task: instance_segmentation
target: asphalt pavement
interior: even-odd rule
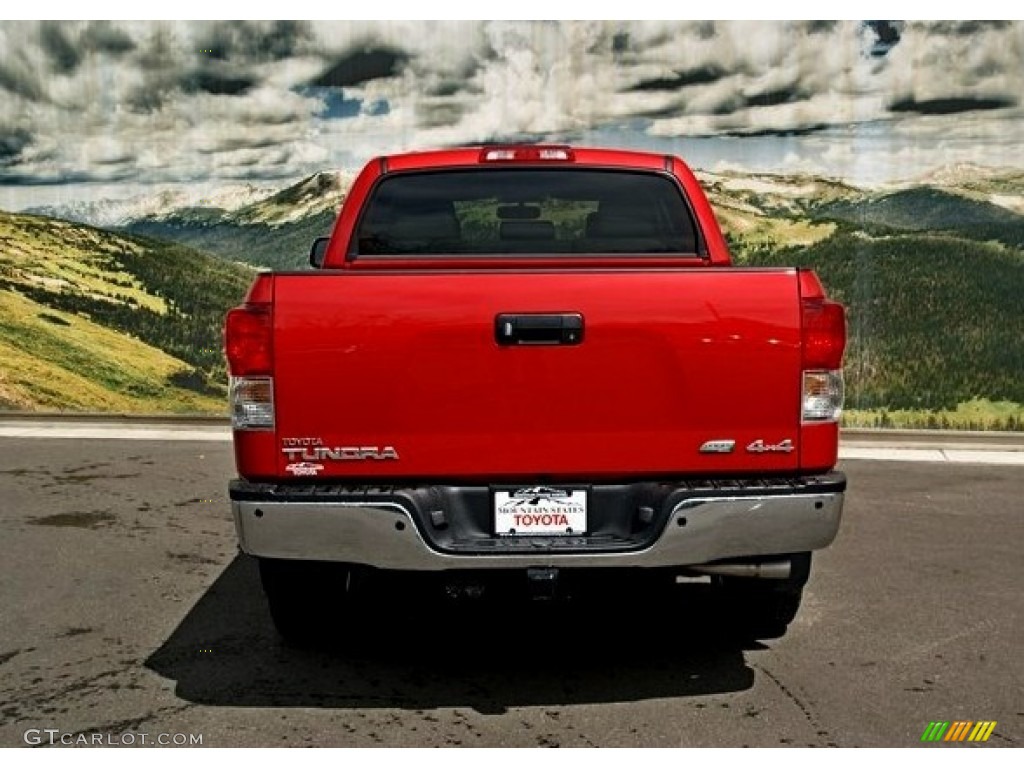
[[[849,488],[842,529],[834,546],[816,555],[802,610],[784,639],[740,645],[713,631],[714,611],[700,585],[686,585],[671,599],[616,594],[581,607],[517,604],[484,612],[475,606],[382,601],[353,620],[350,642],[333,649],[301,651],[280,644],[269,621],[253,562],[238,553],[225,489],[233,468],[230,444],[218,439],[72,439],[0,436],[0,746],[202,740],[204,746],[809,746],[916,746],[930,721],[997,721],[986,744],[940,742],[929,749],[1019,747],[1024,739],[1024,661],[1021,657],[1024,568],[1024,468],[949,461],[845,460]]]

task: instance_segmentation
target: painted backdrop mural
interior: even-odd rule
[[[223,412],[224,371],[219,348],[220,317],[243,293],[254,266],[302,266],[310,240],[326,231],[357,167],[374,154],[417,148],[503,141],[556,141],[649,149],[680,154],[699,170],[740,263],[812,265],[850,310],[848,423],[1024,429],[1024,24],[968,22],[410,23],[199,22],[193,23],[3,22],[0,26],[0,408]]]

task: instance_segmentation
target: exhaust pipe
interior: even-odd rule
[[[691,566],[687,569],[700,574],[750,578],[783,580],[790,577],[792,569],[790,560],[745,563],[725,563]]]

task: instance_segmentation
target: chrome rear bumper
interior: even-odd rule
[[[815,550],[828,546],[837,535],[843,504],[843,491],[808,490],[803,492],[700,496],[683,499],[670,508],[659,534],[641,548],[627,551],[596,551],[585,547],[573,552],[562,539],[546,538],[518,542],[514,550],[477,551],[471,553],[444,551],[424,538],[419,526],[425,524],[399,501],[313,501],[242,498],[233,499],[232,504],[241,550],[257,557],[347,562],[388,569],[430,571],[450,569],[548,567],[685,567],[731,558],[767,556]]]

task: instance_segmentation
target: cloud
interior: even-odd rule
[[[928,23],[928,28],[932,33],[945,36],[968,37],[989,31],[1004,31],[1013,29],[1014,22],[1002,20],[981,21],[969,20],[967,21],[940,21]]]
[[[931,23],[912,22],[907,24],[901,42],[889,55],[888,93],[893,104],[907,102],[912,104],[951,99],[1010,101],[1016,103],[1024,88],[1024,26],[972,23],[966,28],[960,23],[943,22]]]
[[[465,48],[474,65],[460,82],[425,73],[435,62],[430,49],[409,47],[411,60],[402,77],[391,77],[373,89],[381,99],[411,107],[401,111],[413,121],[405,130],[420,131],[425,140],[445,144],[497,135],[561,136],[601,126],[640,120],[639,127],[653,136],[688,135],[699,125],[699,135],[803,131],[846,122],[844,112],[808,114],[816,105],[833,106],[813,97],[846,90],[855,94],[873,65],[862,51],[858,24],[617,23],[535,24],[505,22],[480,25],[486,45],[473,41]],[[834,38],[846,38],[846,51],[836,45]],[[791,105],[788,121],[778,105]]]
[[[754,128],[747,130],[739,130],[723,132],[717,135],[728,138],[778,137],[783,138],[806,136],[831,130],[832,126],[825,123],[811,123],[799,127],[783,128]]]
[[[185,93],[192,93],[203,92],[216,95],[229,95],[234,96],[246,93],[254,87],[257,82],[256,78],[245,75],[223,75],[209,69],[193,72],[185,76],[180,82],[180,86]]]
[[[227,154],[243,150],[266,149],[280,146],[282,142],[281,137],[272,135],[241,137],[229,135],[219,136],[211,133],[204,137],[203,141],[199,142],[196,149],[200,154],[209,155]]]
[[[135,44],[126,32],[116,27],[109,21],[95,21],[89,23],[81,35],[81,42],[87,50],[115,56],[123,55],[135,49]]]
[[[320,75],[312,80],[308,85],[318,87],[347,87],[361,85],[373,80],[397,75],[408,60],[408,55],[400,50],[383,46],[368,46],[347,53]]]
[[[38,80],[31,72],[24,68],[18,66],[17,62],[0,62],[0,88],[12,95],[19,96],[31,101],[37,101],[43,99],[43,92]]]
[[[864,21],[865,27],[873,33],[874,37],[868,50],[868,55],[878,57],[884,56],[900,41],[904,22],[882,21]]]
[[[104,180],[132,172],[140,182],[298,175],[329,165],[360,164],[372,155],[398,150],[509,139],[566,140],[608,135],[632,146],[684,151],[692,142],[718,138],[739,158],[769,151],[773,141],[800,147],[825,168],[845,154],[825,152],[830,143],[866,142],[896,153],[918,141],[928,146],[901,154],[908,162],[942,146],[961,157],[968,142],[983,143],[992,156],[1023,157],[1024,25],[1016,23],[949,22],[274,22],[0,22],[0,184],[65,178]]]
[[[66,32],[66,27],[59,22],[45,21],[40,24],[39,33],[40,46],[48,57],[55,72],[62,74],[73,72],[79,65],[82,59],[81,52],[71,41]]]
[[[25,34],[31,30],[31,26],[24,22],[0,23],[0,90],[7,92],[0,95],[9,98],[13,96],[32,102],[45,101],[45,94],[38,61],[33,61],[31,47],[25,44]],[[38,59],[39,52],[35,51]]]
[[[755,93],[748,94],[742,96],[742,107],[764,107],[785,104],[791,104],[805,101],[810,97],[809,93],[805,92],[794,86],[771,88]]]
[[[15,164],[22,152],[31,143],[31,137],[27,131],[20,129],[12,130],[0,130],[0,167]]]
[[[889,105],[889,110],[896,113],[908,112],[926,115],[948,115],[1008,108],[1016,105],[1016,101],[1010,98],[973,98],[969,97],[939,98],[928,99],[919,101],[910,96],[898,100]]]
[[[642,80],[627,89],[633,91],[674,91],[691,86],[717,82],[728,74],[721,66],[711,63],[702,65],[690,70],[679,72],[673,72],[672,75]]]
[[[134,49],[134,44],[127,34],[106,21],[89,22],[85,24],[53,21],[41,21],[38,27],[38,36],[39,48],[48,61],[51,71],[59,75],[68,75],[74,73],[90,53],[100,53],[117,57]]]
[[[312,23],[303,21],[279,21],[267,22],[251,21],[214,22],[199,31],[197,49],[216,61],[239,61],[275,62],[289,59],[310,50],[314,46],[315,38]]]
[[[175,67],[185,60],[202,55],[197,46],[189,44],[179,38],[174,27],[166,22],[156,22],[151,25],[134,31],[139,35],[138,46],[141,54],[135,58],[134,63],[143,71],[165,72]]]
[[[813,20],[807,22],[803,30],[808,34],[826,34],[834,32],[837,28],[840,22],[829,20]]]

